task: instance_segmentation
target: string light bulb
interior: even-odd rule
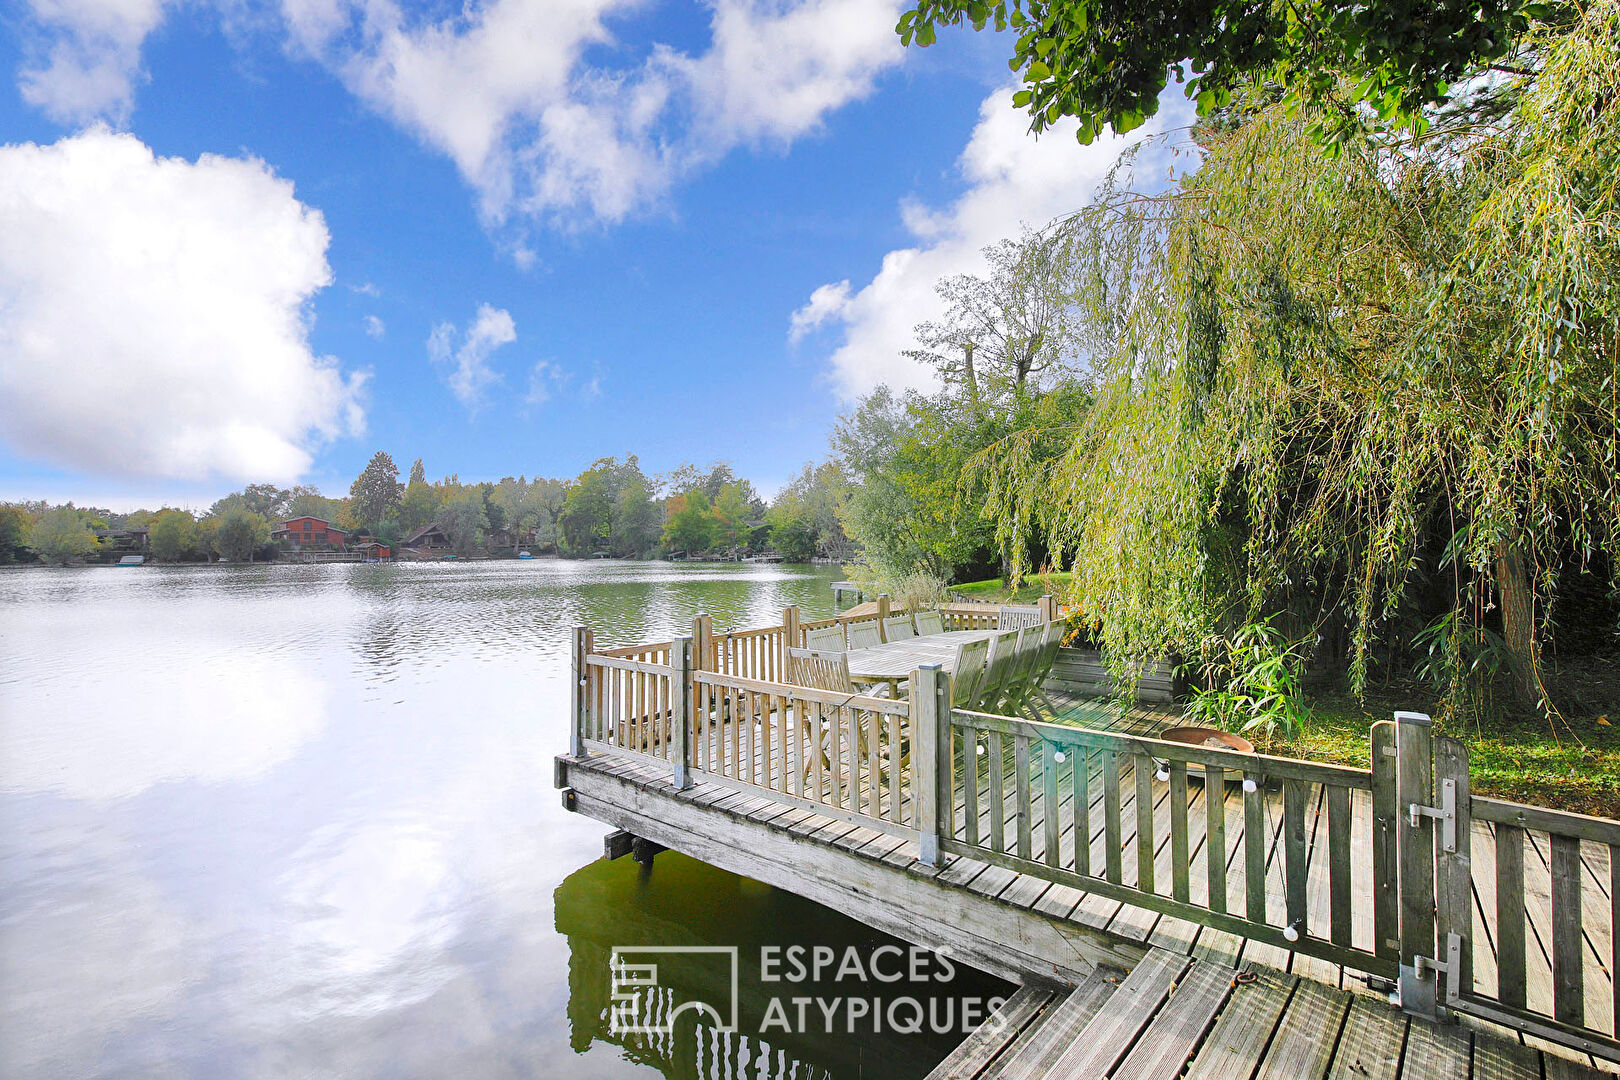
[[[1054,752],[1053,758],[1055,762],[1062,763],[1066,761],[1066,755],[1063,751],[1059,750]]]
[[[1282,932],[1285,939],[1290,942],[1298,942],[1300,935],[1296,923],[1291,923],[1284,927]]]
[[[1170,777],[1170,771],[1168,763],[1164,762],[1158,762],[1154,778],[1161,782],[1167,782]]]
[[[1244,793],[1253,793],[1258,791],[1258,785],[1254,779],[1250,778],[1245,778],[1242,785]]]

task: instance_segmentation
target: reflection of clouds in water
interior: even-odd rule
[[[30,857],[7,851],[0,879],[4,886],[0,916],[0,1075],[11,1077],[60,1077],[96,1075],[105,1045],[140,1022],[169,1014],[201,967],[190,937],[191,929],[166,908],[156,886],[132,864],[121,841],[61,828],[52,842]],[[63,893],[44,886],[55,880],[72,881],[71,893]]]
[[[420,823],[377,821],[351,829],[332,826],[320,829],[293,859],[295,868],[284,881],[291,911],[290,942],[282,972],[297,985],[287,987],[302,1021],[329,1014],[368,1014],[396,1008],[430,995],[454,971],[443,952],[457,932],[456,920],[467,886],[456,875],[445,836]]]
[[[291,658],[238,653],[215,663],[160,667],[124,662],[43,688],[19,683],[0,685],[0,792],[56,791],[87,800],[112,800],[134,796],[163,781],[189,779],[210,782],[250,778],[287,759],[326,723],[326,686]]]

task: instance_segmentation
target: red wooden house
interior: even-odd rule
[[[318,548],[341,549],[346,541],[347,534],[323,519],[307,516],[282,521],[270,536],[273,541],[298,549]]]

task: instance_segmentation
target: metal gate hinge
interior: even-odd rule
[[[1441,781],[1441,805],[1437,808],[1418,803],[1412,803],[1409,807],[1409,819],[1412,826],[1417,827],[1422,816],[1427,816],[1442,822],[1442,849],[1448,853],[1457,851],[1456,781],[1452,778],[1446,778]]]
[[[1448,933],[1445,944],[1446,958],[1444,962],[1422,955],[1414,957],[1413,967],[1419,980],[1444,974],[1446,978],[1446,991],[1444,1000],[1447,1005],[1455,1004],[1463,989],[1458,985],[1462,965],[1461,960],[1462,939],[1458,933]]]

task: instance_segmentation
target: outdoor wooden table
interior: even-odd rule
[[[925,663],[939,663],[947,675],[954,674],[953,668],[957,649],[962,644],[995,636],[997,630],[966,630],[916,637],[850,651],[847,657],[851,678],[858,682],[885,682],[897,687],[908,680],[913,670]]]

